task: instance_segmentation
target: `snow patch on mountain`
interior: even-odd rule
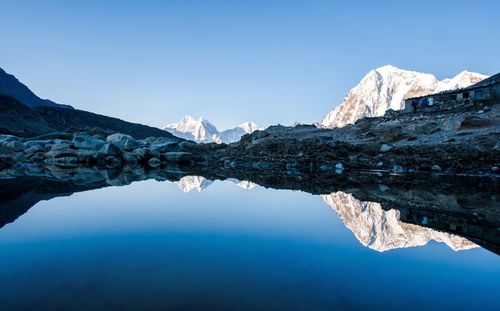
[[[388,109],[399,110],[404,109],[404,100],[410,97],[421,96],[438,92],[466,87],[485,79],[489,77],[484,75],[467,71],[463,71],[453,78],[440,81],[432,74],[403,70],[390,65],[387,65],[371,71],[363,78],[359,84],[349,91],[348,95],[344,98],[340,104],[327,114],[321,122],[321,126],[329,128],[340,127],[351,124],[364,117],[373,117],[382,116]]]
[[[203,143],[209,143],[213,142],[218,143],[230,143],[238,141],[242,136],[248,133],[251,133],[256,130],[262,130],[254,122],[246,122],[236,127],[219,132],[215,126],[207,120],[202,118],[196,119],[188,115],[187,115],[177,123],[170,124],[166,125],[163,129],[178,137]]]
[[[399,210],[394,210],[384,211],[379,203],[358,201],[352,194],[345,193],[341,191],[327,195],[321,195],[322,199],[337,213],[347,228],[353,232],[355,236],[363,245],[380,252],[394,249],[421,246],[425,245],[431,240],[444,243],[455,251],[464,250],[478,247],[477,245],[464,238],[451,234],[416,225],[403,222],[399,220]]]

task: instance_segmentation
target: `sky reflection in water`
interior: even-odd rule
[[[320,197],[301,192],[266,189],[259,187],[249,190],[242,189],[230,182],[216,181],[203,191],[182,192],[175,183],[146,181],[123,187],[111,187],[79,193],[39,203],[18,219],[0,230],[0,304],[8,310],[260,310],[360,310],[385,308],[394,309],[471,309],[494,310],[500,308],[500,302],[495,293],[500,291],[500,256],[480,248],[455,252],[443,243],[430,242],[425,246],[378,252],[363,246],[345,226],[338,216]]]

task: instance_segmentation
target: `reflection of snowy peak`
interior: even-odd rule
[[[175,183],[185,192],[189,192],[195,189],[199,192],[205,189],[213,183],[213,181],[201,176],[185,176]],[[249,190],[255,188],[257,184],[247,181],[238,181],[240,180],[230,178],[226,180],[244,189]]]
[[[478,247],[477,245],[461,237],[412,224],[405,223],[399,220],[399,211],[395,210],[384,211],[378,203],[368,202],[363,202],[356,199],[350,194],[342,192],[338,192],[328,195],[322,195],[323,200],[337,213],[346,226],[353,232],[356,237],[363,245],[375,250],[381,252],[393,249],[420,246],[425,245],[431,240],[444,243],[454,250],[464,250]]]
[[[200,176],[186,176],[175,182],[183,191],[184,192],[189,192],[195,189],[199,192],[204,189],[206,188],[214,182],[212,181]]]
[[[248,190],[255,188],[258,185],[252,182],[243,180],[244,181],[240,181],[236,179],[231,178],[227,180],[235,184],[241,188]]]
[[[208,121],[202,118],[196,119],[190,116],[186,116],[177,123],[167,125],[163,129],[170,132],[174,135],[182,138],[199,142],[208,143],[212,142],[219,143],[231,143],[239,140],[241,136],[259,129],[255,123],[250,122],[246,122],[236,127],[219,132],[215,126]]]
[[[355,122],[364,117],[374,117],[383,115],[387,109],[400,110],[404,108],[404,99],[411,97],[424,95],[442,91],[466,87],[485,79],[487,76],[466,71],[460,73],[452,79],[437,80],[436,77],[430,74],[414,72],[400,69],[393,66],[388,65],[371,71],[365,76],[357,86],[350,90],[348,94],[337,107],[328,113],[321,122],[322,126],[330,128],[337,127],[341,127]]]

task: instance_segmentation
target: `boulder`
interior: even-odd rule
[[[433,172],[441,172],[441,170],[442,170],[440,166],[435,164],[435,165],[432,166],[431,169]]]
[[[113,144],[126,151],[131,151],[140,147],[140,143],[138,142],[129,135],[127,135],[119,133],[114,133],[116,134],[109,135],[106,139],[107,142]]]
[[[107,156],[119,156],[122,154],[122,150],[119,147],[112,143],[106,143],[99,151],[99,153],[101,153]]]
[[[119,145],[123,150],[127,151],[131,151],[136,149],[140,147],[140,143],[133,139],[127,139],[125,140],[124,140],[121,146]]]
[[[73,141],[74,145],[77,149],[98,150],[102,148],[106,143],[106,142],[95,136],[91,136],[86,134],[80,133],[76,133],[75,135],[74,133]]]
[[[134,139],[129,135],[118,133],[116,133],[108,136],[107,135],[106,141],[110,143],[120,143],[118,142],[124,141],[128,139]]]
[[[138,158],[146,161],[154,157],[156,158],[160,158],[161,154],[157,151],[156,150],[152,150],[146,147],[140,147],[142,148],[135,149],[133,152]]]
[[[122,154],[123,160],[127,165],[134,166],[135,166],[138,164],[138,160],[139,160],[137,155],[133,153],[129,152],[126,152]]]
[[[390,145],[386,144],[382,144],[379,151],[381,152],[379,153],[384,153],[388,152],[394,148]]]
[[[393,167],[393,172],[396,173],[403,173],[404,171],[404,169],[400,166],[397,165]]]
[[[45,151],[45,149],[42,145],[36,144],[31,145],[31,146],[24,150],[25,153],[29,155]]]
[[[344,170],[344,165],[342,163],[339,163],[335,164],[335,173],[338,174],[342,174]]]
[[[13,140],[15,141],[9,141],[4,143],[4,146],[17,152],[23,151],[27,148],[26,147],[23,143]]]
[[[156,167],[160,166],[161,162],[160,159],[156,158],[152,158],[148,161],[148,165],[155,168]]]
[[[0,144],[2,144],[6,142],[16,141],[20,140],[15,136],[11,135],[0,135]]]

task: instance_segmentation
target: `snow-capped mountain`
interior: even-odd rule
[[[327,195],[321,195],[322,198],[339,216],[348,229],[352,231],[357,239],[365,246],[377,251],[382,252],[393,249],[420,246],[427,244],[431,240],[444,243],[454,250],[465,250],[478,247],[477,245],[464,238],[455,235],[437,231],[429,228],[403,222],[399,220],[399,211],[395,210],[391,210],[387,211],[383,210],[379,203],[359,201],[350,194],[341,191]]]
[[[388,65],[371,71],[363,78],[359,84],[349,91],[348,95],[344,98],[340,104],[327,114],[321,122],[321,126],[330,128],[337,127],[341,127],[355,122],[364,117],[383,116],[387,109],[400,110],[404,108],[404,99],[416,96],[420,96],[443,91],[466,87],[485,79],[489,77],[481,74],[465,71],[450,79],[446,79],[439,81],[434,75],[399,69],[390,65]]]
[[[178,180],[180,181],[175,182],[183,192],[189,192],[196,189],[199,193],[200,192],[210,186],[214,181],[206,179],[205,177],[199,176],[186,176]],[[244,189],[249,190],[255,188],[257,185],[254,183],[247,181],[242,181],[235,179],[231,178],[226,180]]]
[[[188,115],[187,115],[177,123],[170,124],[166,125],[163,129],[178,137],[198,142],[207,143],[213,142],[218,143],[229,143],[238,141],[243,135],[260,129],[254,122],[246,122],[236,127],[219,132],[216,127],[207,120],[202,118],[196,119]]]

